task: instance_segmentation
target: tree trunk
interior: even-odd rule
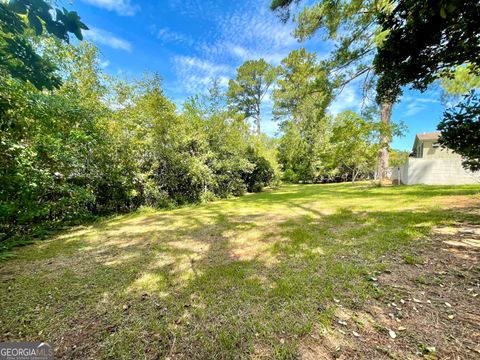
[[[387,178],[387,174],[389,155],[389,147],[391,139],[391,131],[390,127],[391,115],[393,103],[389,102],[382,102],[380,105],[381,125],[380,142],[380,149],[378,155],[377,178],[380,185]]]
[[[352,173],[352,184],[354,184],[356,179],[358,175],[358,172],[354,170]]]
[[[261,121],[260,112],[258,112],[256,118],[257,133],[258,137],[261,133]]]

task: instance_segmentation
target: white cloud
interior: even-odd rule
[[[422,104],[418,102],[414,102],[407,104],[405,114],[407,117],[413,116],[419,113],[427,108],[427,106]]]
[[[432,104],[436,104],[440,102],[439,99],[434,97],[434,94],[426,94],[433,97],[420,97],[425,94],[418,94],[417,96],[412,96],[410,95],[401,97],[401,105],[405,105],[405,113],[404,111],[405,116],[410,117],[416,115],[421,112],[427,109]]]
[[[115,11],[118,15],[127,16],[131,16],[141,9],[139,6],[140,5],[132,4],[130,0],[81,0],[84,2],[92,5],[97,7],[105,9],[109,11]]]
[[[257,52],[253,50],[247,49],[243,47],[238,45],[229,44],[225,46],[232,55],[243,61],[247,60],[264,58],[263,59],[267,62],[272,64],[277,65],[288,55],[289,51],[288,48],[282,51],[274,52],[262,51],[264,52]]]
[[[215,0],[168,0],[168,6],[177,13],[188,17],[201,19],[209,25],[197,32],[189,33],[188,37],[177,30],[163,26],[152,26],[149,31],[162,42],[176,42],[189,47],[189,56],[172,56],[176,81],[172,85],[173,91],[181,97],[204,91],[211,83],[212,78],[220,79],[220,86],[227,87],[229,78],[235,78],[236,69],[245,61],[262,58],[269,63],[277,65],[294,49],[304,46],[317,49],[324,45],[313,40],[305,44],[299,44],[292,34],[295,26],[292,22],[284,23],[273,13],[269,9],[270,0],[249,0],[226,2],[219,2]],[[271,99],[267,98],[264,102],[266,108],[271,107]],[[325,57],[325,53],[318,53],[319,59]]]
[[[219,25],[222,35],[222,40],[233,40],[240,43],[255,45],[259,48],[267,49],[268,48],[278,49],[297,44],[296,39],[291,35],[294,27],[291,23],[284,24],[273,14],[268,9],[258,5],[253,9],[256,11],[246,11],[243,9],[238,10],[229,16],[222,16],[219,20]]]
[[[358,93],[358,87],[354,82],[347,85],[339,95],[335,97],[335,99],[329,107],[328,110],[332,115],[336,115],[343,111],[348,110],[359,111],[361,107],[362,101],[361,97]]]
[[[240,46],[236,45],[231,45],[230,48],[231,53],[235,55],[242,59],[248,58],[250,52],[246,49]]]
[[[189,46],[193,46],[194,42],[193,39],[186,35],[185,34],[173,31],[167,27],[163,28],[159,28],[153,24],[150,28],[150,32],[158,39],[165,43],[169,42],[182,43]]]
[[[169,7],[173,9],[178,13],[184,16],[192,18],[210,18],[213,14],[221,12],[221,7],[220,5],[222,2],[207,0],[168,0]]]
[[[269,0],[246,0],[242,2],[235,2],[232,11],[226,12],[218,7],[218,3],[210,0],[169,0],[169,6],[187,16],[207,19],[211,25],[211,30],[200,38],[186,39],[183,35],[168,28],[151,28],[152,33],[158,38],[165,42],[180,42],[191,46],[191,54],[196,54],[189,57],[174,56],[173,60],[178,82],[185,92],[200,91],[210,84],[212,78],[219,78],[221,86],[228,87],[228,79],[235,77],[235,69],[246,60],[264,58],[267,62],[277,65],[293,49],[298,47],[296,39],[291,35],[294,25],[290,23],[285,25],[269,9]]]
[[[85,32],[85,37],[90,40],[96,43],[104,45],[112,48],[126,51],[130,52],[132,51],[132,47],[131,43],[126,40],[122,39],[107,31],[94,27],[90,27],[90,30]]]
[[[428,103],[437,103],[441,102],[437,99],[435,98],[424,98],[409,96],[403,96],[401,99],[402,102],[409,102]]]
[[[200,58],[187,56],[174,56],[172,60],[177,77],[183,88],[192,93],[200,92],[211,85],[213,79],[218,79],[220,86],[225,87],[228,85],[229,76],[232,72],[232,69],[226,65],[218,64]]]
[[[290,51],[299,46],[292,34],[294,27],[292,23],[283,24],[277,16],[268,10],[268,1],[263,1],[259,5],[258,1],[246,1],[243,5],[238,7],[228,15],[222,14],[214,19],[216,29],[212,33],[208,40],[197,43],[197,49],[203,56],[212,61],[232,61],[236,63],[240,63],[248,59],[257,59],[262,58],[271,63],[278,64]]]
[[[199,58],[187,56],[175,56],[174,60],[175,64],[184,68],[185,69],[197,69],[204,72],[211,74],[228,71],[229,69],[227,66],[214,64],[208,61]]]
[[[109,66],[110,65],[110,61],[108,59],[103,61],[102,62],[101,60],[99,64],[101,68],[105,68]]]

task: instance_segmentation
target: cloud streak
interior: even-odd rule
[[[343,90],[335,99],[328,108],[328,111],[333,115],[337,115],[343,111],[348,110],[359,111],[361,107],[362,99],[358,92],[358,87],[355,83],[351,83],[346,86]]]
[[[140,10],[140,5],[132,4],[130,0],[81,0],[84,2],[93,6],[104,9],[109,11],[113,11],[122,16],[131,16]]]
[[[167,27],[151,27],[152,33],[163,42],[175,42],[189,46],[189,57],[175,55],[171,57],[179,85],[188,93],[202,91],[202,85],[209,86],[212,78],[218,78],[222,86],[227,86],[229,77],[233,78],[235,74],[235,69],[246,60],[264,58],[267,62],[277,65],[287,56],[290,51],[298,46],[296,39],[292,36],[293,24],[283,24],[269,9],[269,0],[256,1],[248,0],[236,4],[230,12],[218,11],[218,4],[208,0],[203,1],[189,0],[169,0],[169,6],[178,11],[182,10],[186,16],[208,21],[211,27],[201,38],[186,38],[183,34],[173,31]]]
[[[427,97],[421,97],[405,96],[401,98],[401,102],[405,107],[404,115],[407,117],[411,117],[416,115],[429,108],[430,105],[439,103],[439,100],[437,98]]]
[[[162,41],[162,43],[180,43],[189,46],[194,46],[194,41],[191,37],[179,32],[173,31],[167,27],[160,28],[155,25],[151,25],[150,30],[151,34],[155,36],[157,39]]]
[[[228,75],[232,73],[232,69],[225,65],[216,64],[206,60],[195,57],[185,56],[175,56],[172,60],[179,81],[186,90],[191,93],[197,93],[202,91],[211,85],[213,79],[218,79],[220,86],[226,87],[228,83]]]
[[[112,48],[129,52],[133,51],[132,50],[132,46],[130,42],[115,35],[109,32],[92,26],[89,30],[85,32],[85,38],[94,42],[98,44],[104,45]]]

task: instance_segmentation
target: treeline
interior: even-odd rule
[[[53,64],[59,77],[58,85],[48,90],[3,72],[0,77],[0,132],[0,235],[4,240],[13,236],[18,238],[58,224],[73,223],[101,215],[131,211],[142,206],[169,208],[189,203],[198,203],[258,191],[281,180],[296,183],[347,181],[374,177],[379,149],[379,135],[382,131],[375,112],[370,110],[360,114],[348,110],[332,117],[327,110],[333,99],[332,85],[327,78],[325,66],[304,49],[294,51],[276,67],[266,63],[263,59],[248,61],[238,68],[236,78],[231,80],[228,89],[222,89],[214,79],[208,92],[188,98],[179,108],[163,93],[161,78],[156,74],[147,74],[141,79],[127,80],[108,76],[102,71],[96,47],[87,42],[72,46],[51,38],[34,39],[46,58]],[[261,112],[266,93],[272,96],[274,117],[280,124],[279,136],[272,139],[260,132]],[[250,118],[254,120],[254,130],[249,122]]]
[[[52,39],[43,39],[42,44],[43,54],[53,62],[62,78],[61,87],[41,91],[27,81],[21,81],[3,72],[0,77],[0,236],[5,240],[14,235],[24,235],[59,223],[78,222],[93,216],[133,210],[141,206],[168,207],[240,195],[247,191],[259,191],[279,177],[273,141],[264,136],[253,135],[242,115],[228,109],[225,96],[214,82],[208,94],[190,97],[179,110],[163,93],[161,80],[157,74],[146,75],[141,79],[129,81],[109,77],[101,71],[96,47],[84,41],[77,47],[64,44]]]
[[[245,61],[224,91],[214,81],[208,93],[192,97],[178,107],[164,95],[160,77],[154,73],[129,81],[107,76],[100,67],[96,47],[84,42],[74,46],[67,44],[74,35],[80,42],[88,29],[76,12],[58,8],[44,0],[12,0],[0,3],[0,173],[0,242],[19,235],[32,234],[36,229],[111,213],[129,211],[141,206],[168,207],[240,195],[246,191],[257,191],[280,180],[303,183],[341,181],[377,177],[380,181],[387,176],[387,165],[396,166],[404,161],[407,153],[391,152],[390,143],[393,136],[401,134],[403,126],[390,121],[392,106],[399,98],[402,86],[410,84],[422,90],[440,78],[447,94],[463,95],[473,88],[478,89],[478,28],[472,7],[479,7],[478,2],[430,4],[426,13],[422,1],[400,2],[393,8],[380,6],[375,2],[347,2],[333,8],[327,0],[305,7],[297,18],[296,38],[304,40],[319,30],[328,30],[324,35],[337,44],[327,60],[318,61],[315,54],[302,49],[294,50],[276,67],[261,59]],[[469,94],[458,106],[447,112],[439,128],[442,132],[441,143],[465,157],[464,165],[475,171],[480,168],[478,137],[478,91]],[[349,110],[333,116],[327,112],[335,97],[356,78],[362,81],[363,99],[367,104],[360,115]],[[279,137],[271,140],[261,132],[262,110],[268,98],[273,99],[273,114],[280,127]],[[270,6],[287,19],[293,0],[278,0]],[[437,30],[430,37],[416,36],[425,24]],[[430,57],[416,56],[425,48],[435,49]],[[409,22],[404,21],[404,14],[415,15]],[[403,41],[417,46],[397,46]],[[455,34],[461,34],[465,41],[459,42]],[[255,131],[250,128],[249,120],[253,120]]]

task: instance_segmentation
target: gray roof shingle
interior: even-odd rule
[[[420,140],[438,140],[440,136],[440,132],[438,131],[434,131],[436,132],[420,133],[416,134],[416,137]]]

